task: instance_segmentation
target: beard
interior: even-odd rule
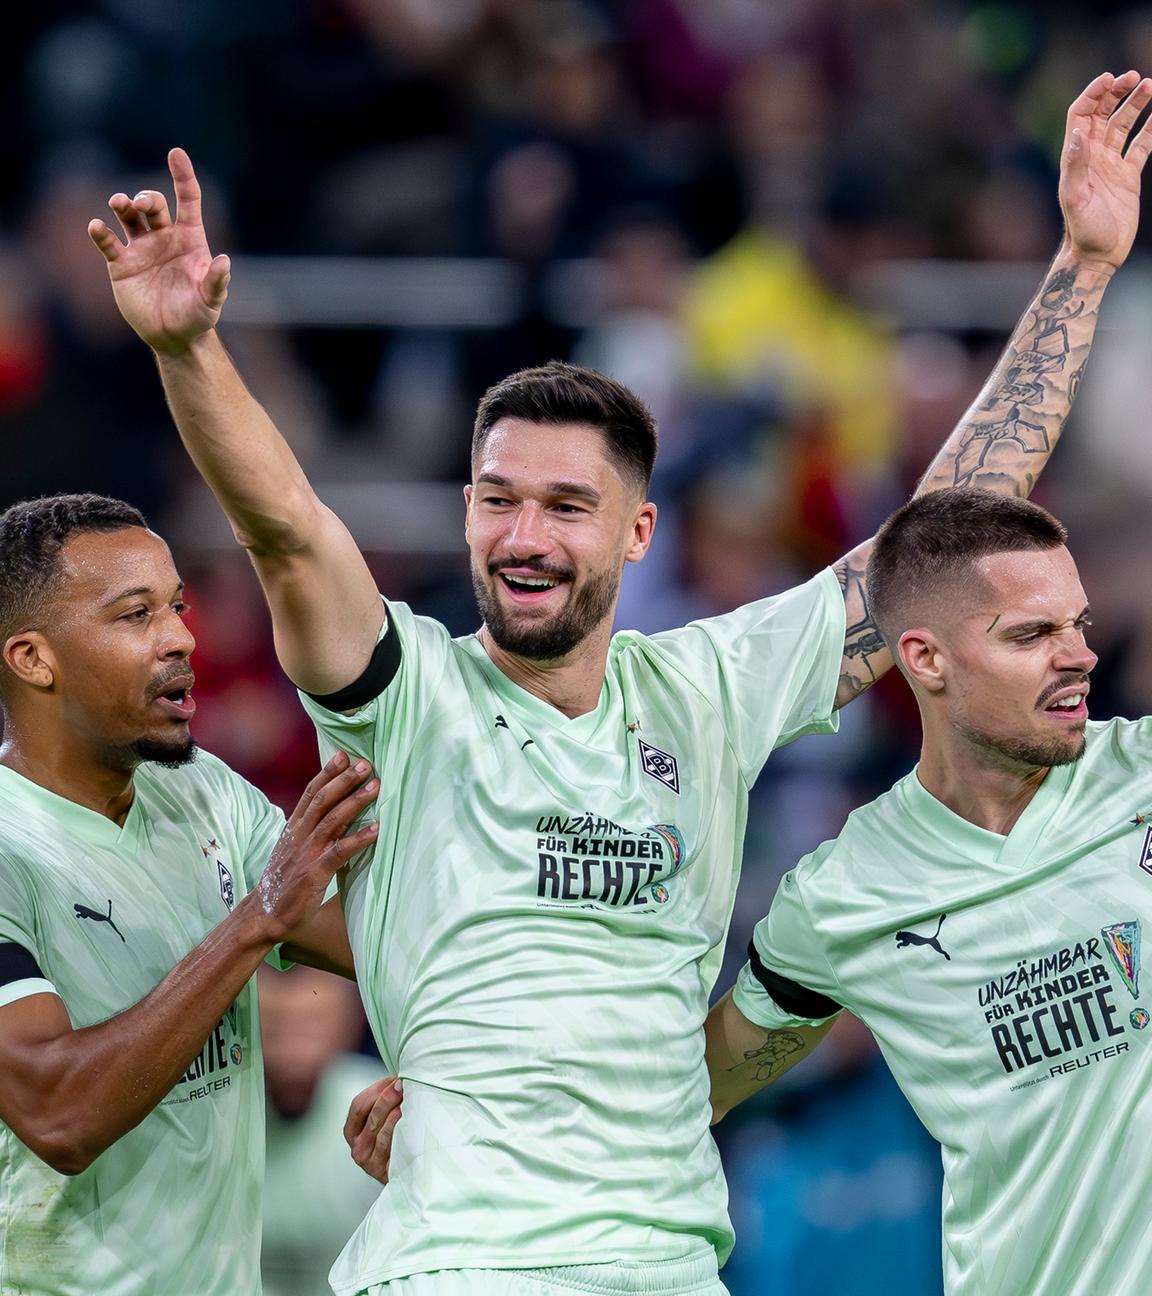
[[[475,598],[484,623],[497,646],[508,653],[536,661],[557,660],[566,656],[575,648],[611,613],[619,590],[620,576],[619,571],[607,570],[590,575],[580,589],[571,594],[564,607],[545,621],[534,624],[516,624],[501,604],[495,589],[489,586],[473,562],[472,579]],[[488,568],[488,574],[493,581],[498,580],[498,569]],[[561,575],[542,569],[535,569],[542,575]]]
[[[992,763],[999,767],[1016,771],[1022,767],[1043,768],[1072,764],[1080,760],[1085,750],[1085,738],[1083,730],[1048,737],[1016,738],[994,735],[967,724],[957,724],[958,731],[971,745],[992,758]]]
[[[157,764],[164,768],[175,769],[188,764],[195,759],[198,749],[195,739],[188,733],[181,737],[164,740],[157,738],[141,738],[126,744],[111,744],[105,748],[104,759],[107,767],[129,773],[142,763]]]

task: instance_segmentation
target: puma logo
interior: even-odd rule
[[[937,929],[933,936],[929,937],[910,931],[899,931],[894,935],[898,949],[914,945],[930,946],[950,962],[950,956],[940,943],[939,936],[942,925],[947,916],[946,914],[941,914],[938,921]]]
[[[75,903],[73,907],[78,919],[89,919],[96,923],[107,923],[119,937],[123,943],[127,943],[112,918],[112,900],[108,899],[108,914],[101,913],[79,903]]]

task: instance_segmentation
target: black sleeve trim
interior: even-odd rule
[[[44,975],[32,954],[25,948],[15,943],[0,943],[0,986],[11,984],[15,982],[30,979],[44,979]]]
[[[841,1010],[843,1006],[824,995],[809,989],[777,973],[765,966],[756,949],[754,942],[750,942],[748,950],[752,973],[780,1009],[792,1016],[814,1019],[831,1017]]]
[[[335,712],[355,710],[370,702],[386,689],[399,671],[402,656],[400,640],[394,621],[390,621],[386,633],[378,642],[365,669],[359,677],[346,687],[328,695],[306,694],[314,701],[325,708]]]

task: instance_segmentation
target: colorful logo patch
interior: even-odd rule
[[[669,891],[665,886],[657,884],[652,890],[652,896],[655,901],[660,904],[666,903],[669,898]]]
[[[230,1049],[230,1057],[233,1064],[238,1066],[242,1063],[243,1053],[241,1046],[237,1043],[233,1043]]]
[[[1140,965],[1141,930],[1139,920],[1131,920],[1102,928],[1101,935],[1110,956],[1122,979],[1134,998],[1138,997]]]
[[[672,855],[672,864],[669,874],[677,872],[681,866],[685,851],[685,842],[679,830],[674,824],[664,824],[652,825],[652,831],[658,834],[667,843]]]
[[[1135,1008],[1130,1014],[1129,1020],[1132,1026],[1137,1030],[1142,1030],[1146,1028],[1152,1018],[1148,1012],[1141,1008]]]

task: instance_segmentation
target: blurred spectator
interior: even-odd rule
[[[354,984],[328,974],[299,966],[283,974],[264,968],[259,975],[265,1076],[268,1099],[262,1276],[265,1296],[322,1296],[330,1290],[326,1279],[330,1266],[373,1202],[381,1187],[353,1162],[342,1132],[351,1099],[383,1074],[382,1065],[353,1051],[364,1035],[365,1024]]]

